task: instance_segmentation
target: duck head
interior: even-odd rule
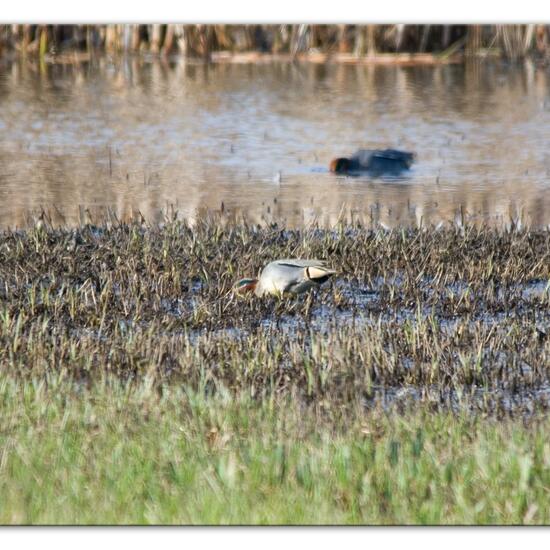
[[[251,278],[245,278],[240,280],[233,286],[233,290],[238,294],[244,294],[255,291],[259,279]]]
[[[336,158],[331,161],[329,166],[329,170],[334,173],[345,173],[349,170],[350,162],[349,158]]]

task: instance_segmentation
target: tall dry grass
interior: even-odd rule
[[[19,54],[24,55],[55,54],[61,51],[77,51],[119,53],[147,52],[164,55],[177,54],[208,59],[212,53],[220,51],[282,53],[293,55],[306,52],[347,53],[359,56],[397,52],[446,54],[450,52],[461,52],[465,55],[482,55],[490,51],[510,59],[516,59],[531,55],[547,56],[548,50],[548,25],[542,25],[359,25],[352,24],[324,25],[299,24],[261,25],[193,25],[173,24],[49,25],[14,24],[0,26],[0,55]]]

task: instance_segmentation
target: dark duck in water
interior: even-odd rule
[[[352,175],[364,173],[375,176],[378,175],[399,175],[403,172],[408,170],[412,164],[415,157],[414,153],[406,152],[392,149],[378,150],[373,150],[361,149],[349,158],[337,158],[332,160],[329,168],[331,172],[339,174],[347,174]]]

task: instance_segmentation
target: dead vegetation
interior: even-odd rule
[[[373,57],[381,53],[433,53],[444,59],[459,52],[467,56],[494,53],[513,60],[534,54],[546,57],[548,53],[548,25],[525,25],[368,25],[346,24],[321,25],[301,24],[265,25],[190,25],[174,24],[48,25],[16,24],[0,26],[0,52],[14,52],[24,55],[54,56],[67,51],[93,53],[103,51],[109,53],[131,53],[142,52],[165,56],[175,54],[208,60],[217,52],[256,52],[274,54],[287,54],[293,57],[304,53],[347,54]]]
[[[466,407],[501,414],[547,406],[549,397],[550,241],[549,232],[501,231],[486,228],[374,231],[359,226],[289,231],[276,226],[224,225],[210,218],[192,227],[176,221],[155,228],[137,223],[55,229],[43,224],[28,231],[4,232],[0,239],[0,369],[5,376],[34,377],[62,371],[82,382],[111,373],[129,380],[150,377],[161,387],[168,381],[208,392],[237,391],[264,398],[284,392],[310,402],[347,406],[425,402],[446,408]],[[254,274],[269,261],[281,257],[323,258],[340,273],[333,284],[299,299],[245,299],[232,296],[231,285],[242,276]]]

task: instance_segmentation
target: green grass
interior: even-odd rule
[[[3,380],[0,386],[0,522],[5,523],[63,523],[320,524],[364,523],[373,524],[541,523],[550,521],[550,464],[549,419],[530,421],[527,428],[521,420],[497,421],[487,418],[430,411],[421,407],[407,415],[385,413],[381,410],[351,412],[337,420],[327,420],[321,402],[305,408],[288,398],[258,401],[223,393],[207,399],[174,386],[161,392],[146,381],[136,385],[108,379],[83,388],[58,376],[47,381]]]

